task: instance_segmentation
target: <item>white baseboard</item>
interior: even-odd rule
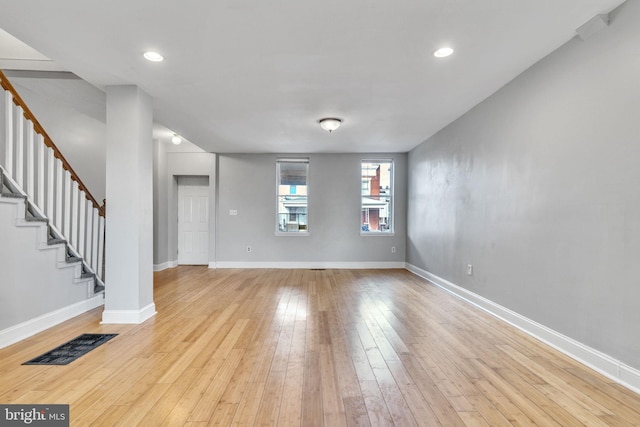
[[[138,310],[104,310],[102,318],[101,324],[140,324],[152,317],[156,314],[155,304],[152,303]]]
[[[405,262],[217,262],[209,264],[209,268],[216,268],[223,269],[227,268],[240,269],[394,269],[405,269]]]
[[[103,293],[91,298],[54,311],[0,331],[0,348],[6,347],[12,344],[25,339],[52,327],[104,304]]]
[[[406,269],[441,288],[521,330],[535,338],[562,352],[577,361],[595,370],[609,378],[637,393],[640,393],[640,370],[631,367],[612,357],[553,330],[489,300],[454,284],[434,274],[413,265],[406,263]]]
[[[158,272],[167,269],[176,267],[178,264],[177,260],[173,260],[175,261],[169,261],[164,263],[158,264],[154,264],[153,269],[154,272]]]

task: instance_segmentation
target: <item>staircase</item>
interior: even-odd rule
[[[104,263],[105,208],[96,201],[15,90],[4,74],[0,72],[0,205],[15,206],[14,225],[18,228],[30,228],[35,230],[36,238],[34,251],[53,252],[55,256],[33,257],[44,260],[52,258],[53,267],[64,271],[69,276],[69,290],[57,290],[75,301],[79,298],[78,287],[86,288],[81,297],[88,300],[105,293]],[[7,237],[15,239],[30,233],[8,232],[1,239],[3,245],[15,245]],[[29,266],[35,269],[46,269],[50,266]],[[4,281],[0,270],[0,284]],[[0,320],[0,337],[3,332]],[[0,285],[0,292],[6,290]],[[3,217],[11,216],[4,212]]]
[[[0,203],[11,204],[16,206],[15,227],[33,227],[40,228],[36,244],[37,250],[55,250],[59,251],[57,268],[69,268],[73,267],[76,272],[74,276],[74,284],[87,283],[87,299],[104,292],[104,282],[93,271],[83,258],[70,246],[66,238],[58,233],[56,229],[51,226],[48,218],[41,215],[25,194],[14,187],[6,171],[0,165]]]

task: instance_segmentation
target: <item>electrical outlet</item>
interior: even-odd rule
[[[238,215],[238,211],[234,209],[230,209],[229,211],[229,215],[234,216]]]
[[[391,253],[396,253],[396,248],[397,247],[393,246],[391,248]]]
[[[473,265],[469,264],[467,266],[467,275],[473,275]]]
[[[247,246],[247,251],[249,254],[252,250],[251,246]]]

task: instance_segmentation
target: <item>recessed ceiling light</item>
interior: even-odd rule
[[[433,54],[434,56],[438,58],[442,58],[450,56],[454,51],[452,48],[448,47],[444,47],[437,49]]]
[[[152,51],[148,51],[143,54],[144,58],[150,61],[155,62],[160,62],[164,60],[164,57],[160,54],[156,52]]]

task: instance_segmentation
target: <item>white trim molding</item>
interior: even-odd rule
[[[614,358],[521,315],[470,291],[454,284],[432,273],[406,262],[406,269],[418,276],[423,278],[446,291],[517,328],[572,358],[635,392],[640,394],[640,370],[633,368]]]
[[[155,304],[152,303],[138,310],[104,310],[102,318],[101,324],[140,324],[152,317],[156,314]]]
[[[217,262],[209,264],[209,268],[228,269],[405,269],[405,262]]]
[[[103,305],[105,297],[101,294],[93,297],[43,315],[37,317],[0,331],[0,349],[32,336],[72,318]]]
[[[177,260],[172,260],[174,261],[170,261],[159,264],[154,264],[153,269],[154,272],[157,272],[172,268],[179,266]]]

